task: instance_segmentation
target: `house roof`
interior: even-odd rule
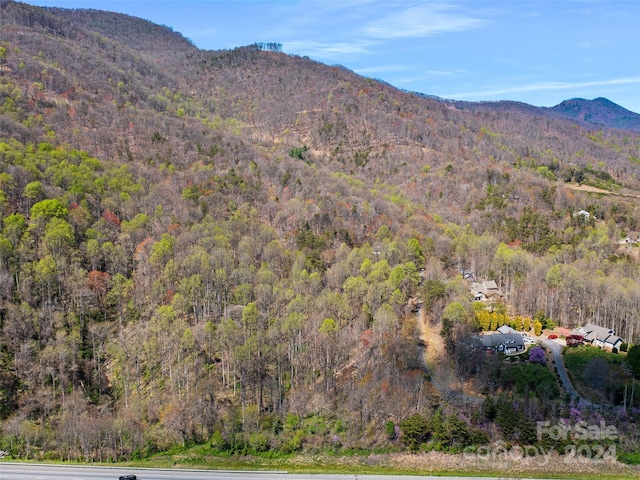
[[[592,342],[596,340],[600,342],[605,342],[612,345],[622,341],[620,337],[616,335],[614,331],[610,329],[589,323],[582,327],[579,327],[571,331],[571,335],[582,335],[587,341]]]
[[[524,341],[523,336],[517,333],[513,334],[508,334],[498,333],[500,334],[484,335],[478,338],[482,345],[487,348],[494,348],[502,344],[507,348],[511,348],[519,346],[524,346]]]
[[[620,337],[616,335],[610,335],[604,342],[615,346],[618,343],[622,343],[623,341],[624,340]]]
[[[597,339],[597,335],[596,332],[591,331],[587,333],[585,337],[585,340],[592,342]]]
[[[499,289],[495,281],[491,280],[480,282],[473,282],[471,288],[472,292],[477,295],[483,295],[488,298],[495,296],[503,296],[503,293]]]
[[[507,325],[503,325],[497,329],[497,331],[503,334],[513,334],[520,333],[511,327]]]
[[[494,291],[498,291],[498,287],[496,282],[492,280],[488,280],[490,281],[484,281],[483,284],[484,287],[488,292],[489,290]]]

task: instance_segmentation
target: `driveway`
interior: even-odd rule
[[[564,389],[570,396],[573,402],[577,401],[578,406],[583,407],[590,407],[594,405],[582,398],[581,398],[571,383],[564,365],[562,357],[562,352],[564,345],[556,341],[541,337],[537,337],[539,342],[550,350],[552,354],[554,364],[556,367]]]

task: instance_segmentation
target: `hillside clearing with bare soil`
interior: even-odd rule
[[[640,193],[634,190],[623,189],[619,191],[613,191],[595,187],[587,185],[576,184],[570,183],[566,183],[564,187],[574,190],[591,193],[601,194],[611,196],[623,197],[630,198],[640,198]]]

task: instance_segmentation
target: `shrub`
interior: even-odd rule
[[[469,444],[473,446],[480,446],[489,444],[489,438],[486,432],[478,428],[469,429]]]
[[[282,453],[288,454],[300,451],[303,447],[304,441],[304,431],[300,430],[295,432],[295,433],[287,442],[282,445],[281,449]]]
[[[287,431],[288,430],[292,431],[297,429],[301,422],[301,421],[300,417],[294,414],[290,413],[288,413],[285,418],[284,427]]]
[[[225,451],[228,447],[228,443],[224,438],[220,430],[215,430],[211,436],[210,443],[212,448],[217,451]]]
[[[536,320],[535,322],[534,320],[534,332],[536,336],[540,336],[540,335],[542,331],[542,324],[540,321]]]
[[[428,421],[420,415],[416,413],[399,424],[402,432],[402,441],[409,447],[411,451],[418,451],[421,444],[427,440],[430,434],[430,427]]]
[[[584,344],[584,337],[580,335],[571,335],[567,336],[566,341],[567,346],[571,347],[575,347],[580,346]]]
[[[501,386],[505,389],[512,389],[514,393],[526,397],[530,395],[534,395],[538,398],[556,398],[559,393],[558,385],[553,373],[541,364],[529,362],[511,366],[505,371],[501,379]]]
[[[395,439],[396,434],[395,429],[395,423],[390,420],[385,423],[385,429],[388,439],[391,440]]]
[[[289,152],[289,156],[293,158],[298,158],[296,159],[304,160],[304,154],[307,150],[308,152],[308,148],[305,144],[304,146],[291,149]]]
[[[534,321],[536,320],[540,322],[542,325],[543,330],[552,330],[556,328],[556,324],[555,323],[551,318],[546,316],[542,310],[538,310],[534,316]]]
[[[632,465],[636,465],[640,464],[640,452],[632,452],[622,451],[617,454],[618,460],[623,463]]]
[[[255,433],[250,436],[249,443],[250,449],[255,453],[260,453],[268,451],[270,448],[270,443],[268,437],[262,433]]]

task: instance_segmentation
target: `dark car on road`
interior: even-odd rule
[[[126,474],[128,475],[123,475],[119,477],[119,480],[137,480],[137,479],[136,475],[132,474]]]

